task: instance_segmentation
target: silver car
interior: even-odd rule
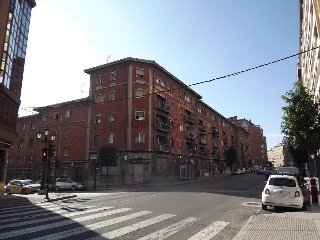
[[[77,181],[71,178],[67,177],[63,177],[61,178],[57,178],[56,181],[56,187],[55,185],[56,191],[63,190],[71,190],[73,191],[78,190],[82,190],[86,189],[86,185],[83,183],[79,181]]]

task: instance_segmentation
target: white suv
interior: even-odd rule
[[[280,206],[285,207],[297,208],[305,211],[307,203],[307,198],[305,198],[304,193],[298,182],[297,178],[295,176],[285,175],[271,175],[267,181],[262,193],[262,209],[266,211],[268,206],[275,207]]]

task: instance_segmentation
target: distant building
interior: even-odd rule
[[[284,161],[283,148],[283,143],[281,143],[277,145],[268,150],[268,160],[273,163],[274,166],[277,167],[285,165]]]
[[[9,154],[8,176],[11,178],[22,177],[38,178],[42,173],[41,149],[42,145],[36,141],[36,132],[47,127],[58,136],[54,143],[56,147],[56,158],[61,161],[61,166],[57,171],[52,163],[50,167],[50,176],[68,175],[88,182],[89,187],[95,176],[93,168],[97,160],[97,152],[101,144],[113,144],[118,150],[118,166],[109,169],[110,176],[109,180],[114,183],[131,184],[143,181],[144,171],[148,170],[148,175],[152,181],[158,181],[174,179],[193,179],[199,176],[209,176],[220,168],[228,170],[228,165],[225,154],[232,146],[236,149],[238,155],[234,166],[239,167],[247,166],[250,158],[248,131],[229,120],[201,100],[201,96],[154,61],[132,58],[127,58],[85,70],[90,76],[90,97],[33,109],[40,114],[20,118],[17,127],[19,135]],[[106,169],[102,168],[96,176],[98,184],[106,183]],[[24,162],[25,156],[34,157],[30,163]]]
[[[234,117],[229,118],[233,123],[237,124],[247,131],[248,131],[249,135],[249,147],[250,157],[253,165],[260,165],[264,164],[267,160],[266,155],[266,139],[263,134],[263,129],[258,125],[252,124],[251,120],[243,119],[239,119],[238,120],[236,116]]]
[[[16,129],[22,84],[27,45],[29,28],[32,8],[36,6],[36,2],[33,0],[0,0],[0,54],[1,58],[0,73],[0,181],[5,180],[5,169],[8,150],[16,140],[17,136]]]

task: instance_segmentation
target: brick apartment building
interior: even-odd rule
[[[252,124],[251,120],[243,119],[238,119],[235,115],[234,117],[230,117],[229,120],[233,122],[235,124],[249,132],[249,137],[248,141],[250,152],[250,162],[252,162],[252,165],[262,165],[266,163],[267,161],[267,152],[266,139],[263,134],[263,129],[258,125]]]
[[[25,62],[29,28],[32,8],[36,7],[36,2],[33,0],[0,0],[0,55],[1,59],[0,70],[0,183],[5,181],[6,164],[6,160],[8,157],[8,150],[16,139],[17,135],[16,128],[22,86],[24,67]]]
[[[39,143],[36,138],[36,132],[47,127],[58,136],[54,143],[56,147],[56,157],[62,162],[57,174],[52,163],[50,173],[51,177],[62,175],[78,178],[91,184],[94,176],[92,169],[97,158],[97,151],[100,145],[105,143],[114,145],[118,150],[118,166],[109,170],[110,182],[129,184],[143,181],[144,171],[148,170],[150,181],[157,181],[175,179],[185,179],[208,175],[222,167],[227,167],[224,152],[232,146],[237,150],[238,159],[236,165],[240,167],[247,165],[250,158],[249,139],[249,132],[240,126],[227,119],[201,100],[201,96],[154,61],[132,58],[126,58],[114,62],[84,70],[90,77],[90,84],[89,97],[73,101],[33,109],[40,114],[19,118],[18,127],[19,137],[9,155],[8,175],[12,178],[17,177],[25,177],[36,178],[42,174],[41,148],[43,143]],[[106,182],[105,168],[101,168],[97,176],[98,183]]]

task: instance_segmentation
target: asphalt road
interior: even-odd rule
[[[45,239],[61,239],[67,237],[66,239],[177,239],[233,239],[251,216],[262,213],[260,196],[264,185],[264,176],[253,173],[239,176],[224,176],[220,178],[206,180],[199,182],[180,184],[170,186],[152,187],[144,187],[127,190],[111,190],[91,192],[83,192],[77,193],[78,198],[62,200],[52,203],[47,203],[23,206],[4,209],[0,208],[0,239]]]

